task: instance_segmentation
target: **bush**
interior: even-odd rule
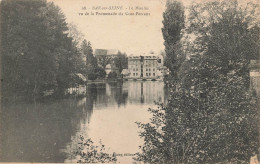
[[[104,78],[105,78],[106,74],[105,70],[103,68],[99,67],[95,69],[97,70],[95,71],[97,74],[97,78],[101,79]]]
[[[89,73],[88,75],[88,79],[91,80],[96,80],[97,79],[97,75],[94,71],[93,73]]]
[[[90,139],[84,139],[84,137],[82,136],[80,136],[80,140],[78,149],[75,153],[77,157],[78,155],[80,159],[76,162],[79,163],[108,163],[113,162],[113,163],[117,162],[117,159],[115,153],[112,154],[106,153],[105,144],[104,146],[101,142],[99,146],[94,145],[94,142]]]
[[[115,72],[110,72],[108,75],[108,79],[116,79],[117,77],[117,73]]]

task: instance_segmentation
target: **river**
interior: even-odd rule
[[[139,130],[135,121],[148,122],[151,116],[146,109],[156,107],[153,101],[162,102],[166,102],[168,94],[163,82],[155,81],[127,81],[122,83],[103,83],[89,84],[85,87],[86,91],[86,95],[77,97],[73,96],[69,98],[56,100],[47,100],[35,103],[30,103],[20,102],[2,106],[1,120],[0,147],[0,162],[76,162],[73,153],[78,147],[79,136],[81,135],[85,138],[91,138],[97,145],[100,141],[105,145],[109,152],[114,152],[118,154],[133,154],[139,151],[139,147],[144,142],[138,135]],[[118,156],[119,163],[132,162],[132,156]]]

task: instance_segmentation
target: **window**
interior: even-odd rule
[[[136,71],[138,71],[138,68],[136,68]]]
[[[136,73],[136,76],[138,76],[138,73]]]
[[[135,73],[133,73],[133,76],[135,76]]]
[[[133,68],[133,71],[135,71],[135,68]]]
[[[149,77],[151,74],[152,73],[149,73]]]
[[[155,71],[155,69],[152,70]]]
[[[148,76],[148,73],[146,73],[146,76]]]
[[[155,73],[153,73],[153,76],[155,76]]]

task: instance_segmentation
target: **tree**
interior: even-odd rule
[[[104,79],[106,77],[106,73],[104,69],[101,67],[97,67],[97,69],[95,71],[97,75],[97,78],[102,79]]]
[[[226,74],[230,71],[242,66],[247,69],[250,60],[258,58],[259,54],[259,35],[260,29],[257,21],[258,19],[257,17],[259,10],[256,5],[252,3],[248,3],[245,7],[238,4],[239,3],[235,0],[231,1],[226,1],[204,3],[203,7],[198,4],[191,7],[190,12],[190,18],[189,16],[190,23],[189,30],[192,34],[196,36],[197,50],[201,52],[206,53],[216,60],[221,68],[223,73]],[[248,70],[244,70],[245,72],[248,72]]]
[[[251,156],[255,155],[258,151],[259,145],[259,114],[256,99],[245,85],[245,81],[239,76],[235,75],[224,76],[218,71],[217,66],[212,64],[213,60],[209,65],[208,59],[202,59],[198,56],[192,63],[191,69],[186,75],[184,83],[178,82],[177,88],[173,89],[167,105],[160,104],[157,109],[149,109],[153,116],[150,123],[144,124],[138,123],[139,127],[144,131],[139,135],[144,138],[145,143],[142,148],[142,153],[138,155],[138,160],[150,163],[245,163],[249,162]]]
[[[163,25],[162,32],[164,40],[165,49],[166,55],[165,64],[169,69],[173,78],[177,78],[176,72],[180,64],[179,62],[178,64],[178,58],[183,55],[181,47],[180,41],[182,37],[182,31],[184,28],[185,22],[184,9],[183,5],[179,2],[175,0],[167,0],[165,13],[164,11],[163,16]]]
[[[93,50],[91,46],[91,43],[86,41],[87,40],[83,40],[81,47],[81,50],[83,55],[86,59],[86,74],[90,80],[94,80],[98,77],[97,76],[96,72],[98,68],[97,62],[97,59],[95,58],[93,54]]]
[[[81,43],[83,42],[84,34],[78,30],[77,26],[75,24],[71,23],[69,23],[68,26],[68,36],[74,39],[73,40],[73,41],[76,47],[80,47]]]
[[[2,19],[1,21],[2,47],[1,51],[2,55],[2,78],[4,79],[2,84],[3,94],[6,98],[9,95],[34,97],[42,95],[43,91],[51,89],[59,90],[68,86],[69,86],[67,79],[71,73],[75,73],[79,62],[78,54],[75,48],[72,44],[72,39],[67,36],[67,25],[65,21],[65,16],[61,13],[59,8],[52,3],[48,3],[44,0],[36,1],[19,0],[9,1],[3,0],[5,1],[1,1],[1,13]]]
[[[255,6],[251,4],[245,8],[238,6],[237,2],[223,2],[215,1],[196,5],[191,8],[189,21],[190,29],[196,37],[194,42],[193,55],[180,66],[188,68],[187,72],[179,77],[171,91],[171,95],[166,105],[159,105],[157,109],[148,109],[153,115],[149,124],[137,123],[143,130],[139,136],[144,137],[145,142],[142,148],[142,153],[138,155],[137,160],[153,163],[248,163],[251,157],[258,153],[259,143],[259,115],[257,98],[253,96],[249,88],[249,72],[247,66],[251,58],[259,51],[257,35],[258,24],[254,18]],[[243,46],[247,42],[254,45],[249,48]],[[245,48],[240,50],[240,46]]]
[[[112,60],[113,59],[109,56],[105,55],[101,55],[98,57],[98,61],[100,62],[98,62],[104,70],[107,65],[108,64],[110,64]]]
[[[116,67],[119,69],[119,73],[121,73],[123,69],[127,69],[128,67],[128,62],[127,57],[125,53],[124,54],[120,52],[119,51],[117,57],[114,58],[114,62]]]
[[[82,136],[80,136],[80,140],[78,144],[78,149],[75,153],[78,158],[76,159],[78,159],[77,163],[108,163],[113,162],[113,163],[117,162],[117,158],[115,154],[116,153],[111,154],[107,153],[107,151],[104,145],[100,142],[99,145],[94,145],[94,142],[89,138],[90,139],[86,139]]]
[[[115,72],[110,72],[108,75],[108,79],[116,79],[117,77],[117,73]]]
[[[86,59],[86,63],[87,67],[91,67],[91,66],[95,67],[97,66],[97,62],[93,54],[93,50],[90,42],[89,42],[85,40],[84,39],[81,45],[81,50],[83,55]]]

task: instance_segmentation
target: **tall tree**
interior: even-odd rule
[[[184,8],[181,2],[180,2],[176,0],[167,0],[166,5],[166,9],[164,13],[163,14],[163,25],[162,32],[164,40],[165,49],[166,55],[165,64],[169,69],[173,78],[177,78],[177,70],[180,64],[177,59],[184,53],[182,53],[180,41],[182,37],[182,30],[184,29],[185,21]]]
[[[127,57],[125,53],[118,52],[118,54],[114,59],[115,66],[118,68],[120,73],[121,73],[123,69],[127,69],[128,65],[128,62]]]
[[[40,95],[46,90],[69,86],[65,80],[71,73],[75,72],[77,54],[75,48],[72,44],[72,39],[67,36],[67,25],[65,21],[65,17],[61,12],[59,8],[52,3],[48,3],[44,0],[36,1],[20,0],[6,1],[1,1],[1,14],[2,18],[1,22],[2,46],[2,75],[3,81],[2,86],[4,94],[27,95],[33,96]]]
[[[84,39],[81,45],[81,50],[83,55],[84,55],[86,59],[86,64],[88,68],[90,66],[97,67],[97,63],[96,59],[93,54],[93,50],[90,42],[89,42],[85,40]]]
[[[97,73],[98,68],[97,61],[96,57],[93,54],[93,50],[91,46],[91,43],[86,41],[87,40],[83,40],[81,47],[81,50],[83,55],[86,59],[86,74],[90,80],[94,80],[96,79],[98,75],[97,76],[98,71]]]

